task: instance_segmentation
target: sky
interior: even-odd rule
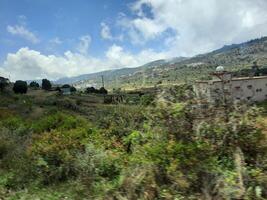
[[[189,57],[214,50],[228,44],[239,43],[267,35],[267,0],[173,0],[0,0],[0,76],[8,77],[12,80],[29,80],[45,78],[53,80],[63,77],[69,77],[84,74],[127,67],[136,67],[155,60],[183,56]]]

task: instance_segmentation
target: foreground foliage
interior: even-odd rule
[[[267,183],[266,130],[267,124],[264,123],[264,117],[260,115],[260,111],[257,107],[248,108],[238,107],[225,111],[223,115],[214,116],[212,120],[207,119],[200,122],[196,120],[194,111],[189,103],[166,102],[162,101],[150,107],[119,105],[103,109],[94,120],[60,111],[56,108],[48,109],[43,116],[33,119],[29,119],[6,109],[1,110],[0,115],[0,197],[6,199],[61,199],[65,198],[74,199],[234,199],[267,199]],[[144,103],[150,100],[144,99]]]

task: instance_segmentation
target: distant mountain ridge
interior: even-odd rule
[[[62,78],[56,81],[57,84],[65,84],[63,83],[73,84],[78,87],[83,88],[92,85],[99,87],[101,86],[101,76],[104,75],[106,85],[108,89],[123,87],[128,88],[137,87],[152,86],[156,84],[170,84],[177,83],[199,79],[206,78],[207,74],[215,69],[219,65],[224,65],[229,70],[238,70],[247,68],[251,65],[253,61],[257,61],[261,65],[267,65],[267,37],[262,37],[262,38],[251,40],[250,41],[238,44],[226,45],[221,48],[208,53],[195,56],[190,58],[180,57],[163,60],[159,60],[153,61],[139,67],[131,68],[125,68],[113,70],[109,70],[95,73],[82,75],[68,78]]]
[[[112,76],[116,75],[117,76],[121,76],[126,74],[133,73],[137,72],[139,70],[152,67],[159,66],[166,64],[169,62],[179,62],[186,59],[185,57],[177,57],[167,60],[163,60],[163,59],[150,62],[139,67],[131,68],[125,68],[110,70],[103,71],[94,73],[86,74],[81,75],[73,77],[67,77],[61,78],[55,81],[54,82],[54,83],[59,84],[71,84],[87,79],[89,79],[96,76],[101,77],[101,75],[108,76]]]

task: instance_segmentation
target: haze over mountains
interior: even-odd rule
[[[252,40],[244,43],[228,45],[209,53],[198,55],[191,58],[179,57],[166,60],[157,60],[135,68],[126,68],[111,70],[95,73],[82,75],[74,77],[68,77],[59,79],[54,83],[61,84],[73,84],[77,87],[82,88],[92,85],[98,87],[101,85],[101,76],[103,75],[105,79],[106,87],[110,89],[118,87],[130,87],[151,86],[160,83],[177,83],[185,81],[189,81],[204,77],[218,65],[224,65],[229,70],[236,70],[250,67],[253,61],[257,61],[260,66],[267,65],[267,37],[263,37],[261,38]]]

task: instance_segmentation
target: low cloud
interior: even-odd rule
[[[133,54],[124,50],[121,46],[114,44],[105,52],[105,56],[103,59],[99,59],[82,53],[74,53],[70,51],[66,51],[62,56],[49,55],[45,55],[38,51],[32,50],[27,47],[21,48],[15,53],[9,53],[0,70],[0,73],[8,77],[10,76],[13,81],[18,79],[27,80],[46,78],[52,79],[54,80],[59,78],[69,76],[67,77],[83,74],[97,72],[109,69],[115,69],[125,67],[135,67],[146,63],[152,60],[163,58],[167,58],[167,55],[162,53],[158,53],[150,49],[144,50],[137,54]]]
[[[8,25],[7,27],[7,31],[11,34],[15,36],[18,36],[29,41],[34,44],[36,44],[40,41],[39,40],[35,34],[30,31],[23,25],[13,25],[15,26]]]

